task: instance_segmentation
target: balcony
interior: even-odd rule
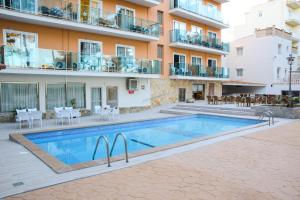
[[[171,7],[169,12],[170,14],[184,18],[202,23],[219,29],[229,28],[229,25],[224,22],[222,15],[222,13],[218,10],[206,5],[203,5],[200,1],[196,0],[171,0]]]
[[[294,13],[289,13],[287,17],[285,23],[286,21],[286,25],[287,24],[294,27],[295,26],[296,26],[300,25],[300,15],[298,15]]]
[[[172,79],[179,79],[200,80],[225,80],[229,79],[229,68],[208,67],[205,67],[201,65],[195,65],[184,63],[171,63],[170,66],[170,75]]]
[[[37,0],[38,5],[30,5],[22,7],[18,4],[12,4],[8,5],[0,4],[0,18],[17,21],[24,23],[34,24],[72,30],[81,31],[111,36],[131,39],[143,41],[155,41],[159,39],[159,23],[118,13],[109,12],[88,6],[80,5],[65,1],[62,3],[61,1]]]
[[[287,6],[293,9],[297,9],[300,8],[300,0],[287,0]]]
[[[193,33],[180,30],[174,30],[170,31],[170,47],[174,47],[176,48],[187,49],[202,52],[220,55],[225,55],[229,54],[229,45],[228,43],[224,43],[217,39],[212,39],[207,36],[203,36],[197,33]]]
[[[57,50],[34,48],[36,49],[28,49],[9,46],[2,46],[0,49],[0,62],[1,69],[0,73],[15,74],[30,74],[53,75],[85,76],[100,77],[135,77],[154,78],[158,78],[161,73],[161,62],[156,60],[140,59],[102,55],[98,53],[96,54],[86,54],[62,51]]]
[[[161,0],[124,0],[126,1],[137,4],[147,7],[153,7],[159,5],[161,2]]]

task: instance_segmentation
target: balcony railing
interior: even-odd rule
[[[219,39],[211,38],[208,36],[203,36],[197,33],[187,32],[184,30],[171,30],[170,33],[170,42],[172,43],[176,42],[194,45],[210,48],[211,48],[222,51],[229,52],[229,45],[230,44],[221,42]]]
[[[227,24],[224,20],[221,12],[216,8],[206,5],[203,4],[202,1],[196,0],[171,0],[171,9],[178,8],[183,9],[198,15],[214,20],[224,24]]]
[[[198,77],[217,78],[229,78],[229,68],[227,68],[221,67],[223,68],[217,67],[206,67],[202,65],[196,65],[184,63],[171,63],[170,66],[170,75],[173,76],[183,76]]]
[[[92,54],[88,54],[69,52],[56,50],[35,48],[31,49],[27,48],[20,48],[9,46],[1,46],[0,51],[1,57],[0,55],[1,66],[7,69],[15,69],[13,68],[23,69],[55,70],[81,71],[84,72],[107,72],[126,73],[149,74],[161,74],[161,62],[157,60],[139,59],[124,57],[109,56],[103,55],[99,53]]]
[[[87,24],[91,25],[111,28],[121,30],[139,33],[150,36],[159,37],[159,24],[155,22],[118,13],[114,13],[105,11],[100,9],[89,6],[74,3],[70,1],[50,0],[38,0],[36,6],[33,0],[29,1],[24,5],[22,5],[22,0],[19,4],[20,0],[10,0],[8,1],[3,1],[0,5],[2,8],[19,12],[24,13],[54,18]]]

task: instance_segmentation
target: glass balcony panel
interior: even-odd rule
[[[124,57],[109,56],[100,54],[87,54],[46,49],[28,49],[9,46],[2,46],[0,49],[0,64],[2,63],[8,68],[18,68],[39,69],[48,70],[46,69],[59,70],[81,71],[98,72],[110,72],[127,73],[150,74],[161,74],[161,63],[160,61],[144,59],[139,59]]]
[[[171,63],[170,66],[170,75],[181,76],[201,77],[218,78],[229,78],[229,69],[227,68],[210,67],[206,67],[202,65],[199,64],[199,65],[183,63]]]
[[[7,1],[1,0],[0,1],[5,8],[22,12],[41,15],[51,17],[68,20],[76,22],[84,23],[92,25],[99,26],[107,27],[116,29],[139,33],[155,37],[159,37],[159,23],[135,17],[121,13],[114,13],[105,11],[100,8],[97,4],[89,6],[82,4],[78,4],[76,0],[67,0],[63,1],[57,0],[38,0],[36,5],[35,0],[11,0]]]
[[[171,43],[177,42],[182,43],[195,45],[200,46],[217,49],[218,50],[229,52],[229,44],[221,42],[221,40],[213,38],[211,38],[208,36],[202,36],[202,35],[197,33],[187,32],[184,30],[174,30],[170,31],[170,39]]]

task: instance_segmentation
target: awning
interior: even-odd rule
[[[222,82],[222,85],[227,86],[244,86],[259,87],[266,87],[266,84],[252,82],[236,81],[226,81]]]

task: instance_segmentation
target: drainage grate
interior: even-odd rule
[[[15,187],[21,186],[25,184],[22,182],[18,182],[11,184]]]

